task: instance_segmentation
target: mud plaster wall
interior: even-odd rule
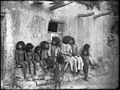
[[[6,11],[6,26],[7,32],[6,30],[5,47],[5,71],[7,72],[14,69],[14,52],[16,43],[21,40],[25,42],[25,43],[29,43],[30,42],[34,44],[34,46],[39,45],[40,42],[44,40],[47,40],[47,33],[49,20],[52,18],[58,20],[63,20],[65,24],[64,26],[63,35],[69,35],[74,37],[79,48],[80,49],[85,43],[89,43],[91,46],[91,54],[93,57],[104,56],[105,56],[106,50],[107,44],[106,46],[107,40],[107,35],[110,28],[111,17],[113,17],[111,15],[103,16],[95,20],[94,21],[93,16],[81,18],[78,18],[78,14],[82,14],[86,13],[91,12],[91,10],[87,10],[87,7],[83,5],[74,3],[71,4],[51,12],[48,9],[42,8],[43,9],[37,8],[38,9],[32,8],[27,4],[21,4],[14,6],[14,4],[13,3],[12,8],[7,8]],[[95,8],[93,10],[95,14],[97,14],[101,12]]]
[[[4,62],[5,60],[4,64],[5,78],[3,79],[10,81],[10,76],[14,69],[13,68],[15,67],[15,63],[14,56],[15,46],[18,41],[24,41],[26,43],[31,43],[35,46],[39,45],[41,41],[46,40],[47,40],[47,35],[48,23],[50,19],[49,18],[49,10],[47,13],[47,11],[43,9],[44,10],[39,10],[31,9],[30,7],[26,8],[25,9],[21,3],[19,4],[15,3],[19,6],[14,6],[15,2],[11,3],[11,7],[7,8],[6,7],[6,12],[5,16],[6,20],[6,35],[4,41],[4,52],[5,50],[4,57],[5,55]]]
[[[64,32],[63,35],[66,36],[64,35],[69,35],[74,37],[77,45],[78,45],[78,48],[81,49],[85,43],[89,43],[91,46],[91,51],[90,49],[91,56],[95,58],[99,57],[103,56],[101,57],[106,57],[107,43],[107,36],[111,28],[112,20],[112,16],[113,18],[112,14],[104,16],[102,16],[98,18],[95,21],[93,17],[94,16],[84,17],[78,17],[78,14],[83,14],[91,12],[94,12],[94,15],[96,15],[102,12],[102,11],[106,11],[107,8],[102,7],[101,5],[101,11],[100,11],[96,8],[94,6],[93,10],[87,10],[87,7],[85,5],[74,3],[71,4],[61,8],[54,11],[53,15],[54,17],[52,18],[55,18],[59,20],[64,20],[65,22],[64,28]],[[107,5],[105,6],[107,7]]]

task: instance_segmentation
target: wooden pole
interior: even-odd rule
[[[90,12],[90,13],[83,14],[79,14],[78,17],[86,17],[91,16],[95,13],[94,12]]]
[[[62,20],[58,20],[52,19],[49,21],[52,21],[62,24],[65,22]]]
[[[98,18],[99,17],[111,14],[112,11],[105,11],[107,12],[103,12],[97,15],[94,15],[94,19]]]

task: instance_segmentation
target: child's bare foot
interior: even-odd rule
[[[28,80],[28,78],[26,77],[24,77],[24,80]]]

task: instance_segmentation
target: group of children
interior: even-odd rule
[[[33,64],[34,69],[34,73],[36,76],[36,63],[39,63],[41,67],[42,67],[46,74],[48,69],[49,71],[49,68],[53,68],[55,72],[54,75],[54,77],[56,84],[55,86],[56,88],[58,83],[60,87],[61,78],[60,77],[64,75],[64,73],[69,65],[70,65],[71,71],[75,76],[80,72],[78,71],[83,70],[84,74],[84,78],[86,81],[88,76],[89,62],[89,51],[90,45],[85,43],[81,56],[78,52],[77,46],[73,37],[69,36],[65,36],[62,41],[62,43],[58,37],[54,37],[52,38],[52,42],[50,43],[46,41],[42,41],[39,46],[34,47],[31,43],[26,44],[22,41],[17,42],[16,46],[15,55],[16,66],[17,68],[20,64],[21,65],[23,73],[25,79],[27,79],[26,75],[27,67],[29,68],[29,72],[31,75],[31,64]]]

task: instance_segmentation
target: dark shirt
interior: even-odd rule
[[[64,65],[59,65],[61,64],[56,63],[54,71],[54,78],[55,82],[61,82],[64,75]]]

